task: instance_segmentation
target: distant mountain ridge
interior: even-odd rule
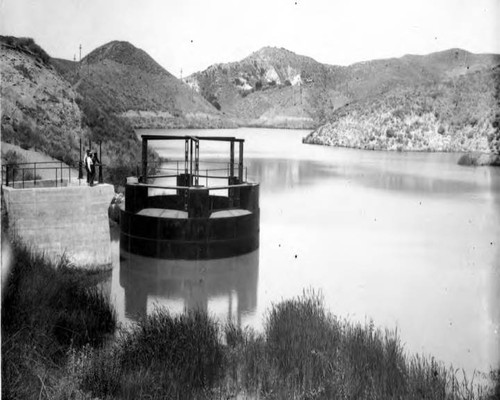
[[[378,95],[399,86],[414,87],[421,84],[436,83],[462,75],[487,69],[500,64],[500,55],[490,54],[473,54],[460,49],[452,49],[423,56],[408,55],[398,58],[361,62],[346,67],[322,64],[311,58],[299,55],[285,49],[265,47],[238,62],[214,65],[185,79],[187,83],[209,101],[228,114],[239,119],[241,124],[255,125],[288,126],[294,127],[294,121],[300,121],[297,127],[316,127],[328,121],[337,109],[352,102]]]
[[[38,146],[53,156],[75,159],[78,137],[87,137],[94,141],[104,141],[115,163],[124,162],[131,166],[138,157],[136,139],[132,128],[216,128],[246,126],[317,129],[307,137],[306,142],[373,149],[466,151],[471,150],[500,152],[500,73],[500,54],[475,54],[459,49],[452,49],[427,55],[406,55],[400,58],[368,61],[346,66],[327,65],[282,48],[265,47],[236,62],[214,65],[181,81],[166,70],[142,50],[127,42],[113,41],[94,50],[80,62],[51,58],[31,39],[0,37],[2,49],[2,139],[25,146]]]

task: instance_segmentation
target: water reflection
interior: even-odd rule
[[[317,180],[329,177],[338,176],[334,167],[319,161],[291,159],[250,158],[245,161],[248,172],[248,180],[254,182],[260,182],[261,186],[261,191],[270,192],[279,192],[297,187],[315,184]]]
[[[125,316],[130,319],[135,320],[147,314],[155,305],[164,306],[172,312],[183,312],[190,309],[202,309],[223,320],[231,320],[240,325],[244,316],[250,316],[255,312],[257,305],[257,296],[259,261],[259,250],[242,256],[224,259],[191,261],[181,260],[163,260],[144,257],[121,251],[120,256],[120,283],[125,293]]]
[[[285,189],[291,189],[302,186],[317,184],[318,180],[330,178],[347,180],[348,182],[371,188],[401,192],[411,194],[465,193],[477,190],[480,186],[481,181],[485,181],[484,176],[479,176],[479,180],[465,179],[468,177],[454,172],[453,176],[441,177],[439,169],[428,171],[415,171],[413,164],[406,168],[404,163],[395,165],[393,170],[390,165],[368,162],[363,162],[356,164],[343,160],[331,162],[293,159],[248,158],[245,163],[248,168],[249,181],[261,182],[262,190],[268,192],[279,192]]]

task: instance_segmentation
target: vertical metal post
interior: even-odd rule
[[[208,189],[208,168],[206,171],[206,186]]]
[[[147,183],[147,147],[148,143],[147,139],[142,138],[142,183]]]
[[[243,182],[243,141],[240,141],[239,144],[239,156],[238,175],[239,183]]]
[[[71,168],[68,164],[68,186],[70,185],[71,177]]]
[[[34,163],[34,186],[36,186],[37,175],[36,174],[36,163]]]
[[[103,179],[102,162],[102,142],[99,142],[99,172],[98,183],[101,184],[103,183]]]
[[[6,172],[6,186],[9,186],[9,165],[7,165],[5,166]]]
[[[199,140],[196,140],[195,143],[195,185],[198,186],[199,184]]]
[[[186,139],[185,142],[185,173],[187,176],[188,172],[189,154],[189,139]]]
[[[233,177],[234,175],[234,142],[235,141],[231,140],[230,145],[230,158],[229,173],[229,177]]]
[[[61,182],[61,186],[62,186],[63,180],[63,164],[61,160],[60,164],[61,174],[60,178]]]
[[[55,169],[55,181],[56,187],[58,186],[58,182],[57,167]]]
[[[25,185],[25,181],[24,174],[25,170],[23,167],[22,172],[22,186],[24,190]]]
[[[78,178],[79,180],[83,179],[83,170],[82,153],[82,141],[81,136],[79,141],[80,143],[80,149],[79,166]]]
[[[190,177],[188,186],[191,186],[191,183],[193,171],[193,141],[191,138],[190,143]]]

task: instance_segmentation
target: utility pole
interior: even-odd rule
[[[79,48],[79,60],[81,63],[81,54],[82,46],[80,43]]]

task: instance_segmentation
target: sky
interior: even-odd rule
[[[240,60],[265,46],[283,47],[298,54],[310,56],[320,62],[335,65],[348,65],[356,62],[414,54],[426,54],[451,48],[460,48],[476,53],[500,53],[500,0],[238,0],[0,0],[0,35],[31,37],[53,57],[69,59],[79,58],[79,45],[82,44],[82,57],[101,45],[113,40],[125,40],[144,50],[166,69],[178,77],[202,70],[213,64]]]

